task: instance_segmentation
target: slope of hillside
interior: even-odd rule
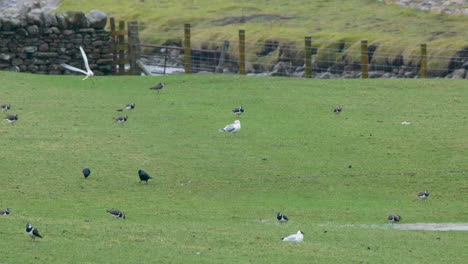
[[[467,16],[451,16],[404,8],[394,4],[390,5],[374,0],[364,0],[342,1],[335,0],[319,1],[291,1],[285,2],[281,0],[225,1],[196,0],[176,1],[121,1],[111,0],[95,1],[85,0],[77,2],[64,0],[59,11],[101,9],[117,19],[138,20],[141,24],[142,42],[159,44],[164,43],[181,43],[183,36],[183,23],[190,23],[194,28],[192,32],[192,40],[194,47],[219,50],[223,40],[231,40],[230,53],[233,58],[237,55],[237,37],[239,28],[247,31],[247,61],[261,65],[269,65],[279,59],[290,60],[294,65],[303,66],[303,36],[311,36],[314,46],[318,48],[318,61],[326,61],[325,70],[331,65],[343,68],[343,64],[353,65],[359,61],[359,40],[368,39],[370,45],[375,45],[374,64],[385,66],[405,65],[409,67],[418,67],[419,55],[419,44],[428,42],[429,56],[429,73],[433,76],[444,76],[452,67],[452,57],[468,57],[461,50],[467,46],[468,34],[466,30]],[[268,43],[280,43],[266,55],[258,56],[268,48]]]

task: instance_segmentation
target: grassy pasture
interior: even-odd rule
[[[12,208],[11,216],[0,216],[0,263],[278,263],[282,262],[301,263],[464,263],[468,257],[466,232],[403,231],[387,228],[386,215],[393,213],[401,214],[404,223],[433,222],[467,222],[467,158],[468,92],[465,81],[405,79],[337,80],[247,77],[231,75],[187,75],[160,77],[98,77],[85,81],[79,76],[46,76],[0,72],[0,103],[12,103],[13,109],[9,112],[19,114],[19,121],[14,126],[1,119],[0,128],[1,208]],[[235,136],[216,131],[237,119],[229,110],[242,104],[247,111],[240,118],[243,129]],[[114,110],[135,101],[136,107],[125,124],[117,124],[112,119],[120,114]],[[27,221],[37,227],[45,238],[34,243],[23,233]],[[303,244],[287,244],[278,239],[300,230],[306,232]],[[116,220],[104,211],[112,208],[122,209],[127,215],[127,220]],[[155,178],[147,184],[138,184],[137,169],[143,169]],[[289,223],[281,225],[274,220],[278,210],[291,218]],[[168,86],[159,93],[149,90],[150,85],[165,80]],[[419,201],[415,194],[427,188],[432,194],[427,201]],[[87,180],[82,178],[81,169],[89,166],[93,172]],[[332,110],[337,105],[344,105],[343,113],[336,115]],[[401,125],[401,121],[410,121],[411,125]],[[378,228],[361,227],[361,223]]]

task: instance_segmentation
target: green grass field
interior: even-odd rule
[[[0,263],[357,263],[465,263],[468,258],[466,231],[405,231],[390,229],[385,217],[392,213],[401,214],[403,223],[431,222],[435,223],[468,222],[467,140],[468,92],[465,81],[408,79],[332,80],[248,77],[229,75],[184,75],[164,77],[98,77],[82,82],[80,76],[46,76],[0,72],[0,103],[12,103],[11,113],[18,113],[19,121],[12,125],[1,119],[0,126],[1,209],[11,207],[11,216],[0,216]],[[216,131],[237,119],[229,110],[242,104],[247,111],[241,116],[242,130],[235,136]],[[118,124],[111,118],[120,115],[114,110],[135,101],[136,107],[125,124]],[[281,237],[295,233],[300,229],[306,233],[302,244],[290,244],[280,241]],[[35,242],[25,235],[26,221],[37,227],[44,237]],[[127,220],[115,219],[104,211],[112,208],[120,209],[127,214]],[[143,169],[155,178],[147,184],[139,183],[137,169]],[[149,90],[150,85],[164,80],[168,85],[159,93]],[[279,210],[291,219],[283,225],[276,222],[275,215]],[[428,188],[432,195],[425,201],[418,200],[416,193]],[[86,181],[80,172],[85,167],[91,168],[92,174]],[[343,104],[344,110],[338,115],[333,113],[333,107]],[[411,125],[400,125],[407,120]]]

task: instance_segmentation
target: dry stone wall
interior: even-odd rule
[[[58,14],[40,10],[30,10],[21,13],[13,12],[9,13],[1,12],[0,17],[0,70],[10,70],[24,72],[47,74],[69,74],[70,72],[61,67],[60,63],[66,63],[79,68],[85,68],[79,49],[79,45],[83,47],[86,52],[90,66],[96,75],[109,75],[114,73],[110,33],[104,29],[107,21],[107,15],[99,10],[94,10],[86,14],[82,12],[69,12]]]

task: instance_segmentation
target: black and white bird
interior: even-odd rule
[[[126,216],[122,211],[115,209],[111,209],[113,210],[106,210],[106,212],[110,214],[116,218],[120,218],[125,219],[126,217]]]
[[[126,109],[131,111],[132,110],[135,108],[135,103],[130,103],[125,106]]]
[[[13,123],[17,121],[18,119],[18,114],[10,114],[12,115],[8,115],[5,117],[5,121],[6,119],[9,123]]]
[[[91,174],[91,170],[88,168],[84,168],[82,171],[83,175],[85,179]]]
[[[80,46],[79,48],[85,65],[86,71],[64,63],[63,63],[59,65],[69,70],[81,73],[85,75],[87,75],[81,80],[84,80],[90,77],[94,76],[94,73],[91,71],[86,54],[82,47]]]
[[[235,120],[233,124],[228,125],[223,128],[218,130],[219,132],[223,132],[236,133],[241,130],[241,125],[239,120]]]
[[[164,88],[165,84],[165,82],[161,82],[157,84],[150,88],[152,90],[156,90],[158,91]]]
[[[336,108],[335,106],[334,112],[338,114],[341,112],[343,108],[341,107],[343,106],[337,106]]]
[[[140,180],[140,184],[141,182],[142,181],[146,181],[147,184],[149,179],[154,179],[144,171],[140,169],[139,171],[138,169],[138,173]]]
[[[391,222],[398,222],[402,219],[401,216],[400,216],[396,214],[391,214],[393,215],[390,215],[386,218]]]
[[[127,116],[113,118],[116,122],[121,123],[123,123],[127,121],[128,120],[128,116],[126,115]]]
[[[418,196],[419,198],[424,199],[428,198],[429,197],[429,193],[428,190],[424,190],[424,191],[419,193]]]
[[[238,107],[232,110],[233,113],[237,115],[242,115],[240,114],[244,113],[245,110],[244,109],[241,105],[240,107]]]
[[[39,232],[37,228],[36,228],[29,223],[27,223],[26,227],[26,231],[27,235],[29,235],[34,241],[36,237],[42,238],[42,237]]]
[[[300,230],[295,234],[291,235],[287,237],[281,238],[282,241],[289,242],[294,242],[296,243],[304,241],[303,240],[303,238],[304,232]]]
[[[289,219],[288,218],[285,214],[284,216],[281,212],[278,212],[277,215],[277,220],[282,224],[283,222],[287,223]]]
[[[3,104],[2,106],[1,104],[1,109],[4,111],[10,110],[11,109],[11,105],[9,104]]]
[[[2,215],[6,216],[10,214],[10,210],[11,209],[7,208],[3,210],[0,210],[0,215]]]

